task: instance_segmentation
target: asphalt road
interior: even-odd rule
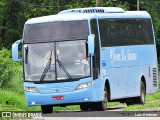
[[[125,116],[125,113],[121,112],[117,111],[119,112],[115,111],[116,112],[110,111],[57,111],[59,112],[54,112],[50,114],[42,114],[42,117],[121,117]],[[126,116],[128,116],[127,114]]]
[[[158,112],[153,111],[155,112],[151,111],[153,112],[149,111],[132,111],[126,112],[128,111],[122,111],[125,106],[115,106],[117,107],[109,108],[105,111],[77,111],[79,110],[75,111],[54,111],[53,113],[47,114],[42,114],[42,117],[160,117],[160,112],[156,111]]]

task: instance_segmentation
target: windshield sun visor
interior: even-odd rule
[[[78,21],[74,22],[70,21],[66,21],[62,22],[47,23],[35,24],[26,24],[24,28],[24,35],[23,37],[24,43],[31,43],[44,42],[48,42],[61,41],[82,39],[86,39],[87,38],[89,33],[88,28],[88,22],[86,21]]]

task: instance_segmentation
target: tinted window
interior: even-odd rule
[[[63,22],[55,22],[47,23],[33,24],[29,24],[25,25],[24,32],[24,38],[23,38],[25,43],[43,42],[57,41],[68,40],[83,39],[87,39],[89,33],[88,30],[88,22],[86,21],[65,21]]]
[[[117,46],[134,45],[152,44],[154,43],[153,39],[153,35],[151,21],[148,19],[112,19],[102,19],[100,20],[99,21],[100,33],[101,41],[101,45],[102,47]]]

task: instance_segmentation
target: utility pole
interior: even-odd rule
[[[58,11],[60,11],[59,8],[60,8],[59,4],[59,0],[58,1]]]
[[[137,0],[137,11],[141,10],[139,9],[140,5],[140,0]]]
[[[100,7],[101,5],[101,1],[100,0],[96,0],[96,7]]]

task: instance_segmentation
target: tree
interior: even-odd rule
[[[18,0],[4,0],[5,4],[4,6],[2,15],[5,17],[2,18],[1,25],[2,23],[1,35],[1,39],[0,43],[4,46],[2,47],[10,48],[12,43],[16,40],[19,39],[19,38],[22,34],[21,30],[22,28],[22,24],[24,23],[22,14],[20,13],[23,11],[23,7],[22,6]]]
[[[2,21],[3,23],[3,18],[4,18],[2,14],[3,14],[4,6],[5,5],[3,0],[1,1],[0,2],[0,48],[2,48],[2,45],[3,47],[1,40],[2,42],[2,32],[3,26]]]
[[[159,15],[160,11],[160,7],[159,9],[160,3],[160,1],[158,0],[153,0],[155,1],[149,0],[141,0],[140,4],[141,8],[141,10],[145,10],[149,12],[150,13],[153,20],[154,27],[155,31],[155,36],[156,38],[160,38],[160,20],[159,22],[160,18],[160,13]]]
[[[58,12],[66,9],[86,7],[94,7],[96,6],[96,2],[99,2],[99,6],[106,7],[120,7],[126,10],[136,10],[136,0],[135,1],[131,0],[75,0],[68,0],[70,1],[64,0],[1,0],[0,5],[0,48],[4,47],[9,48],[10,48],[12,43],[18,39],[22,38],[23,24],[29,19],[35,17],[57,14]],[[160,21],[159,23],[160,17],[160,8],[159,10],[160,1],[158,0],[140,0],[140,10],[144,10],[148,11],[151,15],[152,16],[155,30],[155,36],[160,39]]]

